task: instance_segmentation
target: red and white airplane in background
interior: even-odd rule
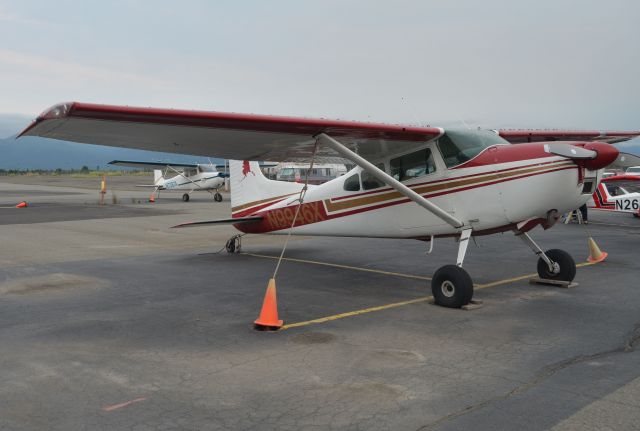
[[[596,190],[587,204],[589,208],[614,212],[632,213],[635,217],[640,217],[640,192],[634,191],[628,191],[628,189],[633,188],[637,190],[640,185],[640,176],[632,171],[606,177],[602,179]]]
[[[618,150],[609,144],[639,136],[640,132],[580,132],[553,130],[451,130],[441,128],[239,114],[109,106],[74,102],[56,105],[43,113],[21,133],[78,142],[243,160],[230,165],[232,219],[187,224],[193,226],[231,222],[240,232],[283,234],[313,235],[417,239],[432,242],[437,237],[454,237],[460,239],[456,264],[439,268],[432,278],[432,290],[437,304],[449,307],[461,307],[471,300],[473,293],[472,279],[462,266],[470,237],[510,231],[523,240],[539,258],[537,268],[541,278],[571,281],[577,269],[570,254],[558,249],[543,251],[526,233],[537,226],[550,228],[561,215],[586,203],[600,182],[604,168],[616,158]],[[247,160],[341,162],[347,161],[357,166],[345,175],[318,186],[267,180],[261,173],[257,163]]]

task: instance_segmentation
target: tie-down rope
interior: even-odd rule
[[[276,265],[272,279],[275,279],[278,271],[291,235],[291,234],[296,222],[308,188],[309,173],[313,168],[314,163],[317,149],[318,145],[318,140],[316,140],[313,151],[312,157],[309,168],[306,171],[304,185],[300,192],[298,199],[298,204],[292,223],[290,227],[281,252]]]

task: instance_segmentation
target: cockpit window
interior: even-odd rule
[[[436,170],[432,154],[430,149],[426,148],[418,151],[395,158],[390,160],[391,175],[397,180],[402,181],[430,174]]]
[[[344,182],[344,186],[343,186],[345,191],[359,191],[360,189],[360,182],[359,175],[356,173],[346,178]]]
[[[385,183],[376,178],[372,174],[365,170],[363,170],[361,174],[362,186],[364,190],[369,190],[385,186]],[[385,171],[384,163],[378,163],[374,165],[383,171]]]
[[[471,159],[487,148],[494,145],[509,145],[509,143],[492,131],[484,130],[447,130],[444,135],[438,139],[438,145],[442,154],[445,164],[449,168],[459,165]]]

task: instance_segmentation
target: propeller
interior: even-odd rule
[[[598,152],[580,147],[575,146],[568,144],[553,143],[549,143],[544,145],[544,150],[548,153],[553,154],[571,159],[582,159],[593,160],[598,156]]]

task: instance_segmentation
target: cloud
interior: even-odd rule
[[[41,21],[36,20],[29,18],[25,18],[18,15],[9,11],[2,5],[0,5],[0,22],[5,22],[21,24],[34,25],[42,25],[47,24]]]
[[[62,78],[64,81],[71,82],[83,81],[104,82],[114,83],[114,81],[124,81],[129,83],[149,85],[158,85],[165,86],[169,84],[155,78],[117,70],[74,63],[37,55],[27,54],[4,49],[0,49],[0,64],[4,64],[7,66],[18,66],[23,72],[27,70],[40,75],[54,76],[58,79]]]

